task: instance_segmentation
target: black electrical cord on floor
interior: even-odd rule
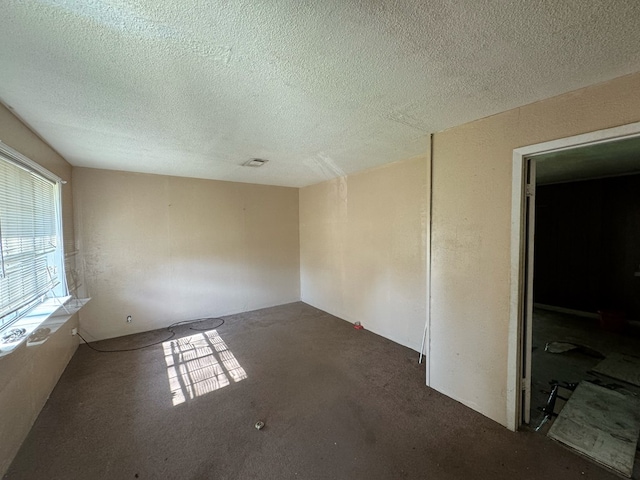
[[[167,330],[172,333],[165,339],[146,345],[138,347],[125,349],[103,350],[93,346],[78,332],[77,334],[85,343],[88,347],[97,352],[102,353],[108,353],[127,352],[140,350],[161,344],[172,339],[175,335],[174,329],[179,326],[194,323],[199,323],[211,320],[218,320],[221,322],[214,327],[200,328],[189,327],[190,330],[197,331],[206,331],[219,328],[221,326],[225,323],[224,319],[213,317],[211,318],[197,320],[177,322],[167,327]]]

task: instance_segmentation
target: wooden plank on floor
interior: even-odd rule
[[[600,373],[613,378],[618,379],[637,386],[640,386],[640,358],[631,356],[614,353],[615,354],[608,355],[606,359],[599,363],[593,370],[598,373]]]
[[[611,390],[586,382],[581,382],[549,430],[548,436],[586,455],[596,461],[628,477],[632,475],[636,447],[640,433],[640,402],[636,397]]]

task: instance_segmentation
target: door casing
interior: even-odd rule
[[[511,234],[510,305],[508,359],[507,407],[507,427],[515,432],[521,425],[529,420],[529,412],[531,372],[530,347],[532,320],[531,296],[533,277],[533,251],[527,248],[527,243],[533,248],[533,222],[532,209],[527,209],[527,175],[529,159],[534,159],[538,155],[640,136],[640,122],[602,130],[513,149]],[[533,176],[529,181],[535,186],[535,162]]]

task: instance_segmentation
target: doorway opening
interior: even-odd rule
[[[640,259],[640,123],[514,150],[513,195],[511,337],[510,353],[514,428],[532,428],[561,442],[624,475],[631,477],[640,425]],[[585,415],[595,417],[603,426],[591,428],[594,418],[585,419]]]

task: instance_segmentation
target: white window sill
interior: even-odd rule
[[[74,299],[70,296],[48,299],[35,307],[25,316],[0,332],[0,357],[8,354],[24,343],[26,343],[28,347],[42,344],[54,333],[73,315],[83,307],[90,299]],[[1,338],[15,330],[19,330],[19,337],[12,341],[3,342]]]

